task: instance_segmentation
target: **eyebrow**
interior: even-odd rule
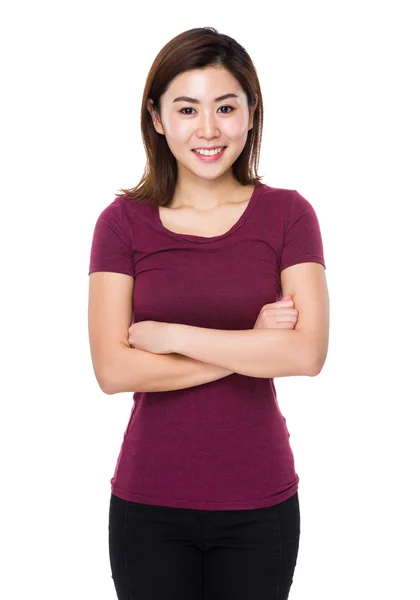
[[[193,103],[200,104],[200,100],[186,96],[181,96],[174,99],[173,102],[174,103],[178,101],[181,101]],[[218,97],[214,99],[214,102],[219,102],[228,98],[236,98],[240,97],[236,94],[232,93],[228,93]]]

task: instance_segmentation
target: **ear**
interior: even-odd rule
[[[252,129],[253,127],[254,114],[258,104],[258,97],[259,96],[255,95],[255,103],[251,108],[250,106],[249,115],[249,121],[248,130]]]
[[[164,132],[162,124],[159,116],[156,110],[154,110],[153,105],[153,101],[150,97],[147,101],[147,108],[152,117],[152,121],[156,131],[160,134],[164,135]]]

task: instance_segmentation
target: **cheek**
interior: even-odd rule
[[[192,128],[192,122],[174,117],[166,120],[164,124],[165,135],[171,138],[174,144],[181,141],[191,132]]]
[[[233,141],[238,140],[242,140],[243,137],[247,135],[247,130],[248,122],[241,116],[235,119],[227,119],[223,128],[223,133],[227,136]]]

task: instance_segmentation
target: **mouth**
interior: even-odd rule
[[[205,155],[206,154],[201,154],[194,149],[192,151],[198,158],[206,162],[212,162],[218,159],[223,155],[225,150],[228,146],[223,146],[221,147],[221,151],[215,154]]]

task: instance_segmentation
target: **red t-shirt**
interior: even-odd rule
[[[311,204],[296,191],[260,184],[255,189],[246,209],[237,222],[224,234],[212,237],[175,233],[163,227],[157,207],[151,204],[134,202],[119,196],[99,214],[93,234],[89,272],[108,271],[126,274],[134,278],[133,301],[133,322],[152,320],[208,328],[231,330],[252,329],[263,305],[281,299],[280,272],[285,268],[301,262],[318,262],[325,267],[321,234],[317,216]],[[111,483],[112,493],[129,501],[161,506],[208,510],[251,509],[272,506],[286,500],[297,491],[299,479],[295,469],[286,421],[279,407],[273,379],[250,377],[235,373],[216,381],[184,389],[161,392],[133,392],[133,405]]]

